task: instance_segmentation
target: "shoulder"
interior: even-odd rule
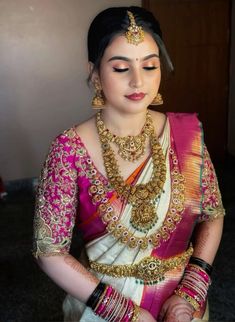
[[[75,132],[78,136],[85,136],[90,133],[94,131],[95,131],[96,127],[95,126],[95,116],[92,116],[92,117],[81,123],[76,125],[74,128]]]
[[[196,113],[179,113],[167,112],[166,114],[170,122],[173,121],[188,122],[193,121],[200,122],[198,118],[198,114]]]
[[[77,124],[74,125],[69,128],[66,129],[57,135],[52,142],[52,145],[57,145],[55,144],[64,145],[62,144],[67,145],[70,143],[79,142],[83,133],[88,132],[90,131],[93,123],[94,123],[93,118],[91,118],[81,123]]]

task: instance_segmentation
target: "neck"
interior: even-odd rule
[[[147,110],[142,111],[137,113],[125,113],[117,111],[106,109],[108,110],[102,110],[101,115],[103,121],[104,121],[105,125],[110,131],[111,133],[121,137],[130,136],[134,136],[139,135],[145,123]]]

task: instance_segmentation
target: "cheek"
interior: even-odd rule
[[[157,92],[155,91],[159,88],[161,79],[161,75],[160,73],[158,74],[153,76],[150,80],[150,86],[152,87],[152,91],[155,92]]]
[[[155,82],[155,83],[159,84],[161,79],[161,72],[156,73],[153,77],[153,78]]]
[[[106,75],[103,77],[101,77],[101,83],[103,90],[104,94],[109,95],[111,94],[109,93],[116,93],[122,91],[125,86],[125,82],[116,78],[109,74],[110,75]]]

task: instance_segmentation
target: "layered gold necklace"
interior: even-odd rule
[[[150,113],[148,111],[146,117],[146,121],[144,125],[140,134],[136,136],[120,137],[111,133],[106,127],[104,123],[101,118],[101,114],[100,111],[97,115],[97,121],[99,125],[99,131],[102,132],[102,139],[104,139],[114,143],[118,146],[118,153],[123,159],[131,162],[135,162],[139,160],[144,154],[146,149],[146,140],[154,130]]]
[[[158,219],[155,208],[154,200],[161,195],[166,178],[166,171],[165,158],[160,144],[157,138],[150,113],[147,113],[145,125],[140,133],[145,137],[144,144],[148,136],[150,141],[153,163],[153,171],[152,176],[149,182],[145,184],[137,184],[133,186],[126,183],[120,173],[120,170],[117,163],[114,152],[110,145],[113,140],[113,134],[105,127],[104,123],[101,119],[101,113],[98,111],[96,119],[96,124],[101,144],[103,158],[107,176],[111,185],[115,190],[120,198],[126,199],[127,203],[132,204],[132,210],[130,222],[133,227],[138,230],[146,233],[154,226]],[[129,137],[122,137],[123,146],[126,147],[125,140],[129,141]],[[118,147],[121,150],[120,155],[125,154],[122,149],[122,144]],[[134,141],[136,137],[132,136],[130,140]]]

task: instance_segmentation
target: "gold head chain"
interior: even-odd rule
[[[126,40],[127,38],[128,43],[136,45],[144,41],[144,32],[141,26],[137,26],[133,13],[129,11],[127,11],[128,16],[130,21],[130,24],[125,34]]]

